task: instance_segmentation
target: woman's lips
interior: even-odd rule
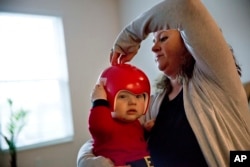
[[[163,56],[164,55],[157,55],[156,54],[155,59],[157,62],[159,58]]]

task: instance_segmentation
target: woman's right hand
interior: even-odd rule
[[[136,51],[135,53],[130,53],[126,55],[120,53],[115,51],[111,51],[110,56],[110,61],[111,65],[122,64],[123,64],[132,60],[132,58],[136,55]]]

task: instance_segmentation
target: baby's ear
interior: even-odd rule
[[[100,77],[97,82],[97,84],[99,84],[105,86],[107,81],[107,78]]]

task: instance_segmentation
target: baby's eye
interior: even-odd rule
[[[126,95],[122,95],[122,94],[117,97],[119,98],[126,98]]]
[[[160,42],[163,42],[167,40],[168,38],[168,36],[164,36],[160,38]]]
[[[144,95],[142,94],[138,95],[136,95],[136,98],[144,98]]]

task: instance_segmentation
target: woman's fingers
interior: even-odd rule
[[[132,60],[133,56],[134,57],[136,53],[132,53],[125,55],[123,55],[117,52],[111,52],[110,55],[110,63],[113,65],[119,64],[123,64]]]
[[[110,57],[110,63],[113,65],[119,64],[119,59],[121,55],[120,53],[116,52],[111,52]]]
[[[121,55],[119,60],[121,64],[131,61],[133,57],[134,57],[136,53],[132,53],[125,55]]]

